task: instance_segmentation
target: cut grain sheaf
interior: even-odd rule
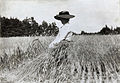
[[[115,80],[120,79],[115,77],[119,77],[119,70],[120,64],[119,59],[120,61],[120,55],[119,57],[120,52],[118,51],[114,51],[115,56],[112,53],[110,56],[108,55],[110,51],[111,52],[109,49],[107,53],[103,55],[99,54],[94,53],[96,52],[91,52],[90,49],[85,48],[84,47],[84,51],[82,51],[83,49],[79,49],[79,51],[75,49],[76,44],[73,42],[62,41],[56,48],[50,50],[48,53],[41,55],[42,56],[38,58],[29,65],[29,64],[23,69],[25,70],[21,70],[22,73],[18,75],[18,77],[22,74],[24,75],[20,77],[26,76],[25,77],[21,79],[27,79],[27,77],[32,77],[33,79],[35,78],[40,80],[43,82],[45,82],[45,80],[49,80],[54,79],[54,81],[55,83],[59,83],[69,81],[75,83],[90,81],[93,83],[95,83],[98,81],[111,80]],[[115,49],[114,47],[110,49]],[[25,72],[23,74],[23,71],[27,71]],[[87,51],[86,53],[83,52]],[[116,48],[117,49],[119,49],[120,48]],[[114,58],[112,57],[114,56]]]

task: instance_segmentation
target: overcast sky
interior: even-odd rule
[[[115,27],[116,26],[120,26],[120,0],[0,0],[0,6],[1,10],[0,11],[2,16],[10,17],[16,17],[20,19],[21,20],[25,19],[27,17],[34,17],[36,21],[40,23],[39,24],[44,20],[50,23],[53,22],[57,22],[58,24],[58,21],[54,19],[54,16],[60,12],[58,11],[65,10],[71,12],[69,13],[75,15],[75,18],[71,19],[71,23],[74,22],[73,25],[73,30],[79,31],[83,30],[89,32],[96,32],[100,30],[105,24]]]

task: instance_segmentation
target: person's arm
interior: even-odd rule
[[[64,39],[65,39],[70,36],[76,35],[80,35],[81,33],[70,31],[69,31],[65,37]],[[71,34],[73,35],[70,35]]]
[[[64,38],[65,39],[70,35],[68,34],[73,34],[73,32],[71,31],[69,31]]]

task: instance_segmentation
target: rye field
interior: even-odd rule
[[[61,41],[54,49],[50,49],[48,48],[49,44],[53,41],[55,37],[18,37],[0,38],[0,83],[120,83],[120,35],[80,35],[76,36],[76,35],[72,37],[72,41],[71,42],[65,41]]]

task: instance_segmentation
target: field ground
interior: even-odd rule
[[[16,37],[4,38],[0,38],[0,83],[120,83],[120,35],[88,35],[84,36],[82,35],[80,36],[73,36],[73,42],[62,41],[55,49],[48,49],[48,45],[54,40],[54,37]]]

